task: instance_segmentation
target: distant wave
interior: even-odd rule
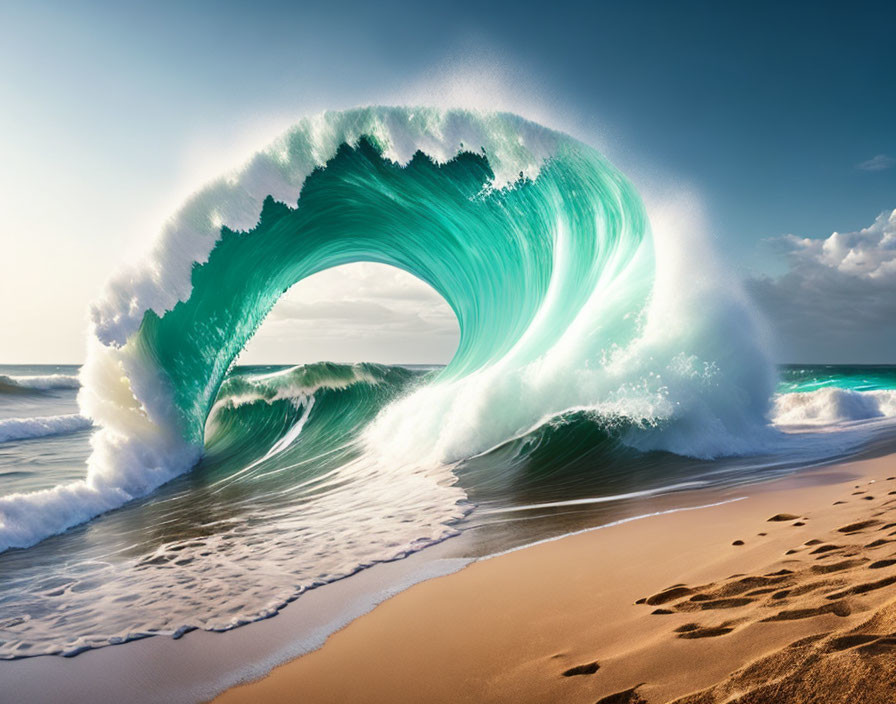
[[[11,441],[73,433],[91,427],[91,421],[83,416],[75,414],[62,415],[27,418],[14,418],[0,420],[0,443]]]
[[[61,389],[77,389],[81,386],[78,377],[73,375],[57,374],[49,375],[0,375],[0,394],[23,394]]]
[[[818,390],[780,394],[774,399],[773,420],[777,425],[829,425],[850,422],[896,417],[896,389],[883,389],[863,391],[836,387],[825,387]]]

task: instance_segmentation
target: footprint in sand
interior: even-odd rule
[[[881,521],[872,519],[853,523],[838,529],[838,532],[845,533],[854,533],[879,524],[881,523]]]
[[[693,590],[683,585],[676,585],[648,598],[643,601],[648,605],[660,605],[679,598],[692,594]]]
[[[596,704],[648,704],[646,700],[638,694],[636,690],[643,685],[638,686],[606,696],[597,701]]]
[[[815,565],[810,568],[812,573],[819,574],[827,574],[861,566],[868,561],[867,558],[862,558],[858,559],[846,560],[837,563],[826,565]]]
[[[834,638],[827,643],[828,648],[834,651],[841,651],[861,645],[864,645],[879,639],[879,637],[874,635],[858,634],[853,635],[848,635]]]
[[[866,544],[866,548],[873,549],[893,542],[892,540],[884,539],[878,539],[867,545]]]
[[[560,674],[564,677],[569,677],[594,674],[598,671],[600,667],[598,662],[595,661],[590,663],[575,666],[566,670]]]
[[[693,639],[713,637],[717,637],[730,633],[735,629],[728,622],[714,627],[702,627],[698,624],[692,623],[680,627],[675,630],[679,638],[686,639]]]
[[[868,544],[840,544],[817,538],[808,539],[802,546],[787,551],[788,556],[801,552],[805,555],[785,562],[791,569],[782,569],[762,576],[737,573],[722,581],[700,585],[675,584],[651,596],[639,599],[637,603],[656,606],[652,613],[666,615],[684,613],[705,614],[716,611],[733,610],[731,620],[714,624],[691,622],[675,627],[671,635],[686,640],[719,637],[730,634],[746,623],[798,621],[828,615],[845,618],[866,608],[853,598],[896,585],[896,575],[886,574],[876,581],[858,582],[854,577],[873,575],[858,570],[885,570],[896,567],[896,553],[879,555],[877,561],[867,552],[896,542],[896,522],[887,522],[889,509],[885,503],[881,510],[870,517],[843,525],[832,533],[846,542],[854,535],[877,533],[889,537],[865,538]],[[805,642],[800,647],[822,648],[825,653],[848,651],[866,655],[892,653],[896,647],[896,631],[870,632],[860,633],[823,634]],[[796,527],[805,525],[808,518],[782,513],[768,518],[767,522],[788,523]],[[633,689],[612,696],[641,696]],[[642,701],[642,699],[605,699],[606,702]],[[742,546],[746,542],[738,538],[731,545]],[[863,500],[874,500],[862,490]],[[762,611],[752,611],[758,605]]]
[[[782,621],[801,620],[830,613],[840,617],[845,617],[850,615],[852,611],[848,604],[839,600],[838,602],[817,607],[800,609],[784,610],[762,620],[762,622],[775,622]]]
[[[792,514],[785,513],[781,513],[769,518],[767,522],[787,522],[797,520],[799,516]]]
[[[864,594],[879,589],[889,586],[896,583],[896,576],[892,576],[874,582],[870,582],[857,585],[848,588],[834,594],[829,595],[825,598],[832,600],[837,599],[847,596]]]
[[[844,546],[840,546],[831,544],[824,544],[809,553],[810,555],[814,555],[823,554],[831,551],[843,549]]]
[[[691,600],[698,603],[701,610],[711,610],[737,608],[753,603],[755,599],[745,597],[739,598],[727,598],[710,600],[698,599],[695,597]]]

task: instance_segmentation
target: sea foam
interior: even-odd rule
[[[53,416],[25,418],[16,418],[0,419],[0,442],[29,439],[71,433],[86,429],[92,426],[90,419],[77,414],[66,414]]]
[[[776,396],[774,403],[773,420],[777,425],[828,425],[896,417],[896,390],[879,389],[862,391],[833,387],[828,387],[812,391],[787,393]]]

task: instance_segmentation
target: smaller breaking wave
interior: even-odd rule
[[[829,386],[812,391],[796,392],[777,395],[774,402],[773,420],[776,425],[831,425],[896,417],[896,389],[882,389],[865,391]]]
[[[774,424],[781,426],[837,426],[896,418],[896,368],[876,365],[866,366],[829,365],[822,367],[805,367],[790,365],[780,369],[781,377],[778,393],[774,398],[771,419]]]
[[[0,443],[12,441],[67,434],[90,428],[92,424],[89,419],[78,414],[61,415],[27,418],[13,418],[0,420]]]
[[[48,375],[0,375],[0,395],[7,394],[25,394],[64,389],[78,389],[80,384],[77,376],[62,374],[52,374]]]
[[[357,384],[376,385],[385,382],[394,383],[408,380],[412,374],[399,368],[391,368],[371,363],[339,364],[331,362],[319,362],[266,373],[228,376],[221,385],[210,416],[214,416],[215,410],[226,406],[233,407],[265,400],[268,404],[281,400],[292,400],[298,403],[322,389],[341,390]]]

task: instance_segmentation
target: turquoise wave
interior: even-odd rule
[[[373,141],[363,137],[355,148],[344,144],[333,158],[307,178],[296,209],[266,198],[258,225],[247,233],[225,229],[207,262],[193,270],[191,296],[161,317],[149,310],[133,343],[170,385],[185,440],[202,444],[205,420],[228,368],[284,291],[307,276],[332,267],[362,261],[389,264],[419,277],[442,295],[457,316],[460,330],[459,348],[441,378],[458,378],[512,356],[516,365],[535,360],[563,337],[600,282],[612,290],[613,278],[625,273],[630,287],[621,316],[602,320],[606,339],[625,345],[636,331],[636,316],[645,304],[652,277],[651,262],[641,251],[649,246],[641,201],[617,172],[594,154],[568,144],[544,167],[536,180],[521,179],[503,190],[488,188],[494,177],[486,155],[464,152],[441,166],[419,151],[406,167],[387,160]],[[560,243],[557,230],[561,223],[566,234]],[[628,268],[639,253],[636,273]],[[563,257],[556,256],[558,245],[566,249]]]
[[[317,363],[268,374],[257,374],[247,371],[231,372],[222,385],[205,426],[203,465],[215,467],[214,472],[225,483],[244,481],[251,477],[276,476],[275,482],[284,488],[292,486],[311,475],[318,476],[342,467],[360,455],[359,436],[381,409],[415,386],[425,382],[432,375],[407,368],[364,363],[353,365]]]
[[[372,467],[446,467],[514,441],[559,418],[583,415],[617,431],[628,446],[705,457],[751,452],[768,436],[767,418],[774,378],[746,303],[692,243],[662,242],[668,256],[657,257],[643,202],[629,181],[594,149],[570,137],[512,115],[410,108],[367,108],[304,119],[241,170],[216,181],[187,201],[142,263],[117,275],[93,310],[93,332],[78,399],[83,412],[97,427],[86,479],[39,494],[0,498],[0,549],[25,546],[147,493],[194,466],[212,447],[227,442],[214,432],[228,412],[213,414],[231,365],[284,291],[302,279],[329,268],[360,261],[396,266],[429,284],[453,309],[461,331],[457,352],[446,369],[405,387],[371,413],[341,418],[337,435],[355,438],[355,451]]]
[[[779,368],[780,380],[778,387],[778,393],[805,393],[827,388],[837,388],[858,392],[896,390],[896,368],[888,365],[786,365]]]

